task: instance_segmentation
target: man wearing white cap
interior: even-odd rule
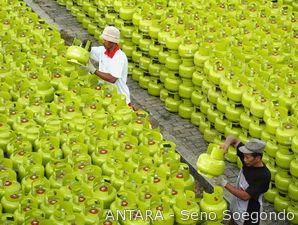
[[[222,149],[226,152],[230,145],[234,146],[237,150],[237,154],[243,165],[238,176],[235,186],[227,182],[227,180],[222,177],[218,180],[218,183],[230,192],[233,196],[230,206],[231,218],[231,224],[245,225],[254,224],[260,224],[260,214],[262,211],[262,196],[269,188],[271,177],[270,171],[262,161],[262,157],[266,144],[266,143],[258,139],[251,139],[245,144],[233,136],[228,136],[223,144],[221,145]]]
[[[88,65],[84,68],[92,74],[94,74],[99,77],[103,80],[110,83],[115,84],[119,93],[125,95],[126,99],[126,103],[131,107],[130,94],[129,89],[126,83],[127,81],[128,65],[128,61],[126,56],[124,52],[120,49],[119,45],[120,37],[120,31],[116,27],[110,26],[106,26],[101,36],[103,40],[103,46],[91,48],[91,59],[99,64],[98,69],[89,61]]]

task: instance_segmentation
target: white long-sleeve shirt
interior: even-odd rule
[[[111,85],[116,85],[118,92],[119,93],[125,95],[126,99],[126,103],[128,104],[131,102],[129,89],[126,83],[127,82],[128,66],[128,61],[126,56],[124,52],[120,49],[116,52],[114,56],[111,58],[104,54],[106,50],[103,46],[98,47],[92,47],[91,50],[91,56],[90,54],[91,59],[99,63],[99,65],[98,69],[102,72],[111,74],[113,77],[118,78],[114,84]]]

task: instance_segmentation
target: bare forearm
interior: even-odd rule
[[[109,73],[102,72],[98,70],[96,70],[95,73],[95,75],[106,81],[111,83],[115,83],[117,79],[117,78],[114,77]]]
[[[225,187],[230,193],[239,198],[242,200],[246,201],[250,199],[250,195],[245,191],[235,187],[232,185],[228,183]]]
[[[235,147],[239,144],[240,140],[236,137],[231,135],[227,137],[223,145],[223,147],[226,151],[227,149],[230,145],[233,145]]]

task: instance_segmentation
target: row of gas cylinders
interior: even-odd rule
[[[150,128],[148,113],[141,111],[134,112],[126,106],[123,96],[118,95],[116,89],[109,85],[98,85],[96,81],[77,66],[67,64],[62,57],[56,56],[60,62],[42,59],[38,68],[26,64],[27,58],[34,50],[34,44],[23,57],[17,58],[13,51],[8,51],[9,42],[1,42],[1,48],[12,58],[4,58],[3,63],[5,70],[0,74],[1,86],[0,131],[1,165],[0,178],[1,211],[0,221],[4,224],[78,224],[101,224],[105,225],[118,224],[126,225],[145,224],[197,224],[197,220],[182,218],[181,211],[185,210],[189,213],[216,213],[215,224],[219,224],[223,217],[223,211],[227,208],[222,188],[216,187],[213,194],[204,193],[202,199],[197,199],[194,192],[194,179],[189,173],[188,165],[180,162],[180,156],[175,150],[175,143],[164,140],[159,131]],[[18,18],[30,9],[18,1],[10,1],[9,5],[1,1],[2,7],[8,6],[15,10]],[[133,211],[131,220],[106,218],[110,212],[122,211],[129,210]],[[139,209],[142,216],[146,208],[156,214],[160,212],[163,218],[155,216],[156,220],[143,220],[135,209]],[[51,39],[47,39],[39,45],[47,46],[49,50],[57,50],[57,46],[50,43]],[[13,37],[14,29],[10,31],[2,33],[2,38]],[[19,44],[16,40],[11,39],[12,43]]]

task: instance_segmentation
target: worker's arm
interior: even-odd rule
[[[232,194],[242,200],[246,201],[250,199],[251,197],[247,192],[241,189],[237,188],[232,185],[228,183],[225,186],[226,189]]]
[[[227,137],[225,141],[221,146],[222,149],[226,152],[230,145],[232,145],[236,148],[241,141],[236,137],[231,135],[227,136]]]
[[[115,83],[116,82],[118,78],[117,78],[113,76],[109,73],[102,72],[98,70],[95,70],[94,74],[104,80],[111,83]]]
[[[89,72],[89,73],[94,74],[104,80],[111,83],[115,83],[118,78],[117,78],[113,76],[109,73],[102,72],[97,69],[96,68],[90,60],[89,60],[88,64],[86,66],[82,66],[82,68]]]
[[[117,79],[121,78],[123,69],[125,64],[125,63],[124,59],[120,57],[122,55],[118,54],[113,57],[113,61],[111,65],[108,70],[109,71],[103,72],[102,72],[100,68],[95,71],[94,74],[104,80],[111,83],[115,83],[117,80]]]

